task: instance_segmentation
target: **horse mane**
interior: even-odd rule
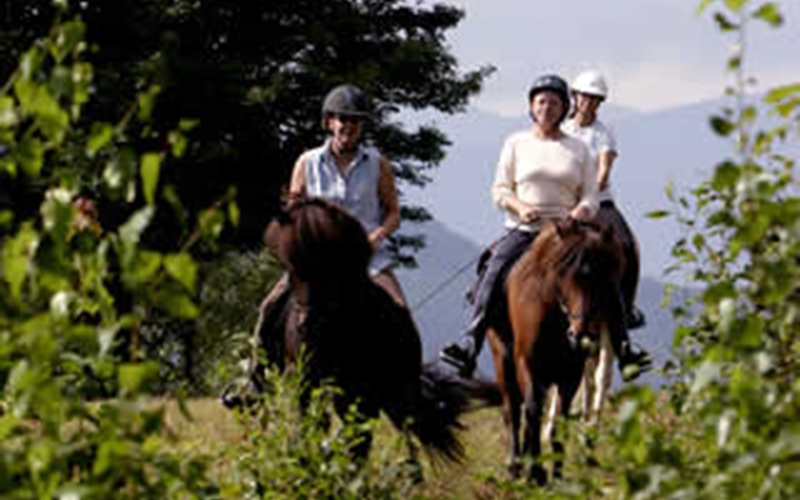
[[[368,266],[373,252],[365,231],[359,221],[337,205],[320,198],[297,198],[278,216],[277,220],[283,231],[280,238],[285,260],[297,277],[304,282],[349,280],[368,276]]]
[[[619,282],[624,261],[622,249],[611,229],[594,222],[582,222],[569,219],[559,222],[546,222],[532,246],[520,259],[514,271],[516,278],[533,286],[527,290],[535,299],[544,300],[549,296],[557,282],[566,276],[574,276],[590,289],[595,289]]]

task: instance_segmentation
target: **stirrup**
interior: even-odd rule
[[[649,353],[642,349],[637,351],[630,351],[624,364],[620,364],[620,370],[622,377],[625,382],[630,382],[636,379],[643,374],[653,369],[653,358]]]
[[[455,368],[461,377],[466,378],[471,378],[476,368],[476,360],[459,345],[455,343],[446,345],[441,351],[440,356],[441,361]]]

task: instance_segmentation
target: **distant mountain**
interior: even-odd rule
[[[434,360],[442,346],[451,341],[456,340],[469,318],[470,309],[464,297],[475,278],[475,267],[481,248],[439,222],[430,222],[414,228],[406,228],[407,232],[420,232],[425,236],[426,246],[417,256],[419,268],[399,270],[398,275],[411,307],[412,314],[419,328],[423,340],[424,356],[426,360]],[[644,279],[640,285],[638,304],[647,317],[647,326],[631,333],[631,338],[652,353],[660,366],[668,359],[675,325],[668,311],[659,308],[663,296],[661,284],[653,279]],[[494,377],[490,356],[487,349],[481,356],[479,370],[485,375]],[[652,374],[642,378],[646,383],[657,384],[659,379]]]

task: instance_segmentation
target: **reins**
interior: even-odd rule
[[[460,266],[457,270],[444,280],[437,285],[421,299],[411,307],[411,311],[416,313],[420,310],[429,302],[450,285],[469,268],[479,261],[485,250],[482,250],[478,255]],[[508,229],[506,233],[489,245],[489,247],[495,246],[506,239],[516,230],[520,228],[524,223],[519,222],[513,227]]]

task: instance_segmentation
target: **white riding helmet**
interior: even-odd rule
[[[608,86],[604,77],[598,71],[584,71],[575,78],[572,85],[572,90],[581,93],[600,97],[604,99],[608,96]]]

